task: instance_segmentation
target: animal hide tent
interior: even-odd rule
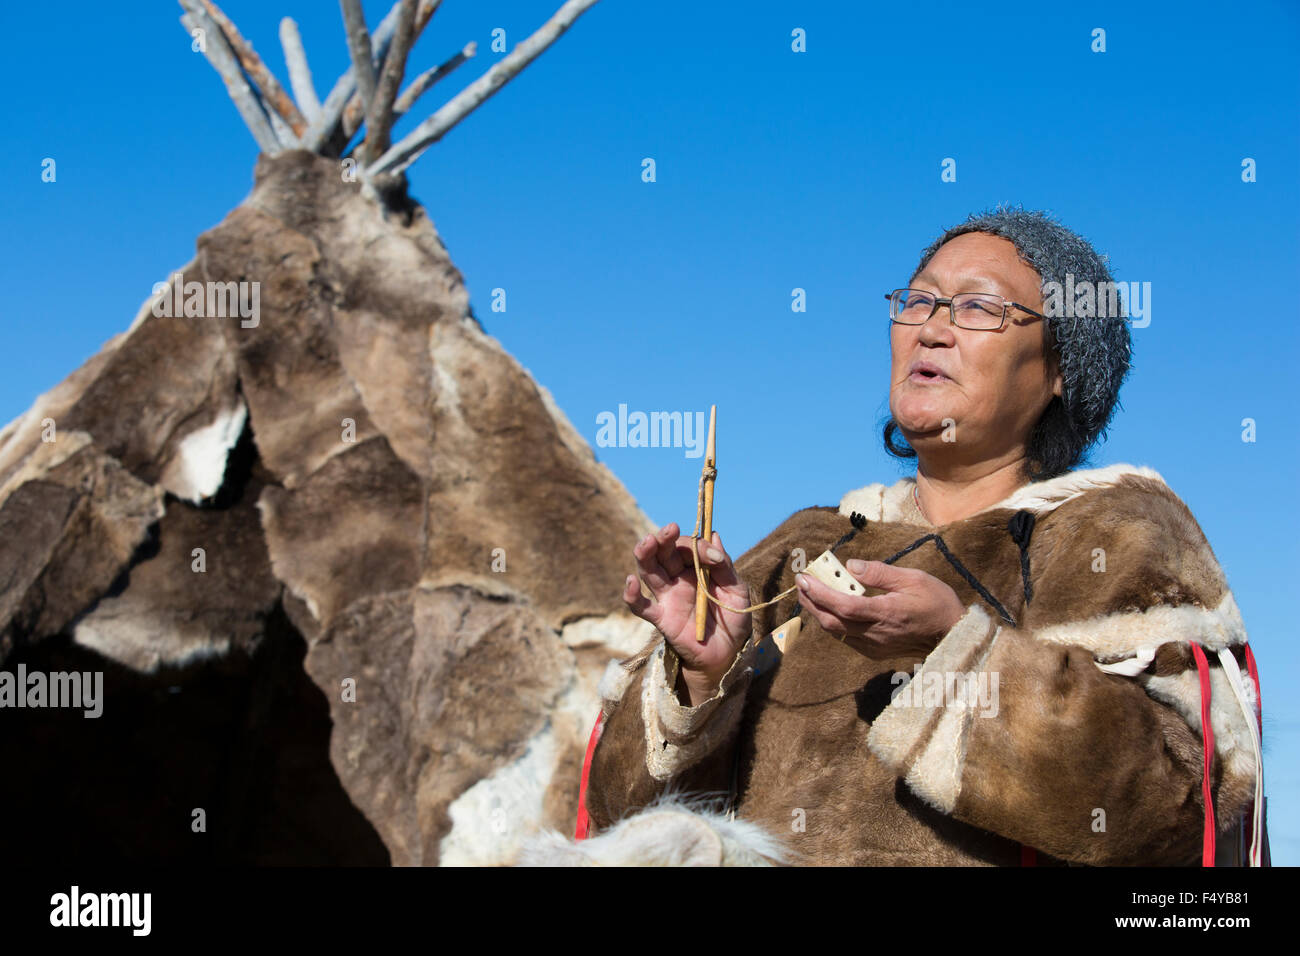
[[[591,756],[584,803],[594,839],[610,836],[668,791],[710,796],[777,842],[784,862],[847,865],[1019,865],[1030,847],[1041,864],[1194,865],[1201,859],[1208,781],[1222,863],[1234,863],[1241,828],[1249,841],[1258,777],[1258,683],[1246,677],[1242,697],[1232,689],[1236,673],[1253,665],[1241,616],[1215,555],[1189,509],[1152,469],[1117,464],[1029,484],[999,504],[941,528],[929,527],[912,500],[913,479],[868,486],[845,495],[839,507],[812,507],[796,512],[735,563],[757,605],[792,587],[796,552],[813,557],[837,542],[836,557],[883,561],[926,571],[951,585],[968,609],[927,655],[890,655],[842,643],[805,612],[798,635],[780,651],[768,635],[796,613],[797,592],[753,614],[753,634],[711,700],[685,707],[667,683],[661,637],[606,672],[598,742]],[[1202,699],[1193,647],[1207,653],[1212,750],[1208,777],[1203,781]],[[665,843],[686,827],[665,826]]]
[[[171,282],[142,308],[134,324],[0,433],[0,662],[6,669],[106,671],[104,715],[93,722],[47,710],[7,711],[0,757],[69,784],[57,791],[11,789],[4,806],[29,824],[32,841],[67,832],[67,854],[104,860],[436,864],[478,862],[541,826],[573,819],[587,722],[606,662],[635,652],[652,628],[615,605],[628,550],[653,525],[547,394],[473,317],[464,281],[423,209],[388,214],[339,177],[337,163],[302,150],[260,160],[252,194],[198,242],[198,257],[180,270],[187,282],[257,281],[261,287],[260,320],[158,314]],[[222,808],[223,841],[186,840],[193,807]],[[574,528],[604,528],[585,548],[572,548]],[[241,767],[230,779],[212,769]]]
[[[588,715],[604,665],[642,645],[649,627],[616,605],[627,549],[653,525],[534,378],[480,326],[465,283],[428,215],[408,193],[404,170],[547,49],[596,1],[569,0],[405,135],[394,139],[393,123],[472,60],[476,44],[456,39],[455,53],[401,85],[409,55],[442,0],[400,0],[368,31],[360,0],[345,0],[350,67],[318,98],[294,21],[279,24],[296,103],[214,0],[181,0],[184,48],[206,56],[225,88],[261,148],[250,194],[198,240],[194,259],[161,280],[131,325],[0,432],[0,666],[15,672],[103,672],[102,716],[51,708],[4,710],[0,763],[25,770],[0,796],[7,820],[23,821],[0,841],[9,854],[103,863],[424,864],[482,862],[540,827],[573,819]],[[196,807],[212,820],[211,833],[191,828]],[[604,532],[577,547],[579,529]]]

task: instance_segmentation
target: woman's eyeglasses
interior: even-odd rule
[[[932,317],[940,306],[948,306],[952,323],[965,330],[999,330],[1005,322],[1008,308],[1016,308],[1042,319],[1048,319],[1045,315],[999,296],[983,293],[960,293],[948,298],[920,290],[903,288],[884,295],[890,302],[890,322],[905,325],[922,325]]]

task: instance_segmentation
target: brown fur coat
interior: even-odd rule
[[[986,591],[983,598],[930,539],[893,563],[927,571],[949,584],[968,607],[966,614],[927,655],[871,659],[827,633],[808,612],[782,656],[767,635],[794,615],[798,592],[754,613],[754,633],[713,698],[694,708],[681,705],[666,680],[661,637],[627,661],[613,662],[602,684],[604,726],[592,758],[585,801],[594,837],[670,792],[730,795],[736,817],[759,826],[786,849],[785,861],[837,865],[1020,865],[1022,845],[1037,849],[1038,864],[1195,865],[1200,859],[1204,821],[1200,692],[1189,641],[1206,648],[1212,676],[1213,790],[1222,862],[1237,863],[1234,837],[1250,815],[1256,780],[1251,730],[1214,652],[1228,646],[1245,673],[1243,621],[1212,550],[1187,507],[1151,469],[1116,464],[1029,484],[998,505],[938,529],[928,525],[914,505],[911,478],[849,492],[838,507],[812,507],[796,512],[736,562],[756,605],[793,586],[797,555],[810,562],[853,529],[852,512],[866,516],[865,526],[834,552],[839,559],[886,560],[933,531]],[[1035,516],[1027,545],[1029,602],[1020,548],[1007,527],[1019,510]],[[1246,675],[1251,707],[1258,691]]]

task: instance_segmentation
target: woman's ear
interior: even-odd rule
[[[1055,396],[1059,397],[1063,397],[1063,375],[1060,368],[1060,363],[1059,356],[1053,351],[1049,355],[1048,371],[1052,384],[1052,391]]]

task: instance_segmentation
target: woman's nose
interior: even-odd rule
[[[925,341],[941,341],[952,336],[951,331],[954,327],[951,314],[951,305],[947,303],[942,303],[936,305],[930,317],[919,328],[919,336]]]

